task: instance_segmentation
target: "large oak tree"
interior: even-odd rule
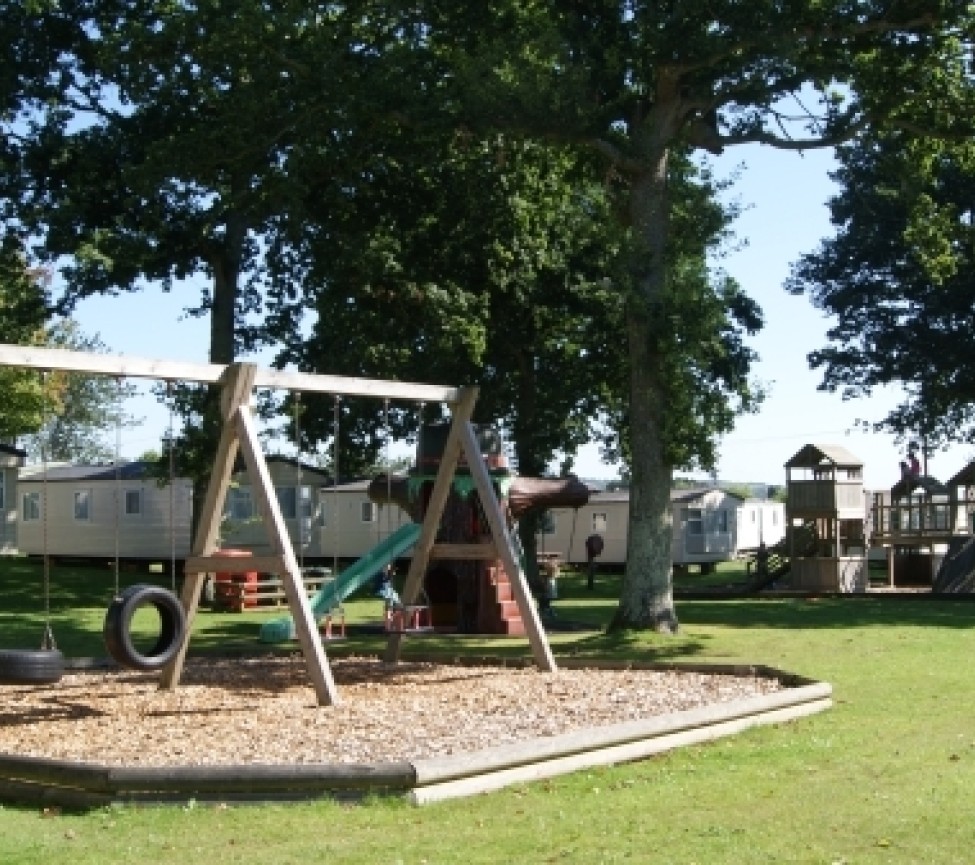
[[[670,162],[687,148],[714,154],[736,144],[756,142],[789,149],[834,146],[869,125],[880,127],[912,100],[933,104],[956,95],[938,87],[938,70],[959,55],[959,34],[970,25],[968,3],[925,0],[902,2],[713,2],[495,2],[451,11],[429,3],[426,33],[432,50],[452,72],[447,79],[460,115],[473,128],[505,129],[587,148],[602,154],[623,226],[628,230],[628,278],[624,291],[629,380],[627,425],[631,473],[627,566],[614,626],[674,630],[677,625],[671,585],[669,492],[674,468],[708,452],[700,445],[729,428],[740,398],[737,334],[727,326],[741,298],[732,296],[724,312],[707,307],[709,328],[700,327],[700,304],[674,278],[674,230]],[[703,360],[693,349],[705,345]]]

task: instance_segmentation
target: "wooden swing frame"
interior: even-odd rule
[[[486,465],[471,421],[478,393],[477,387],[455,387],[272,370],[248,363],[200,364],[0,344],[0,366],[163,380],[180,380],[220,385],[222,428],[210,479],[185,572],[181,601],[188,621],[183,642],[172,661],[161,671],[160,687],[169,691],[178,687],[206,575],[212,572],[262,571],[280,574],[301,648],[319,705],[338,705],[340,699],[303,583],[301,574],[261,448],[250,406],[255,387],[373,398],[446,403],[453,418],[402,593],[404,606],[414,605],[420,594],[457,465],[465,458],[490,527],[494,550],[511,578],[512,588],[538,668],[552,673],[557,667]],[[215,557],[222,510],[239,451],[243,456],[268,535],[272,554],[242,559]],[[399,661],[403,632],[390,632],[383,659],[391,664]]]

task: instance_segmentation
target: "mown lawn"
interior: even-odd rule
[[[557,654],[645,659],[763,663],[833,683],[836,707],[823,714],[623,766],[590,771],[473,798],[415,809],[398,800],[258,806],[121,807],[74,813],[8,806],[0,811],[0,863],[234,863],[517,863],[968,863],[975,841],[971,791],[975,788],[975,726],[971,718],[975,648],[975,605],[968,602],[909,598],[754,599],[678,602],[681,633],[672,639],[650,634],[607,635],[583,626],[604,623],[612,612],[617,576],[601,575],[593,592],[575,575],[562,580],[551,636]],[[59,574],[51,598],[55,635],[67,653],[98,654],[100,619],[111,593],[112,574]],[[43,604],[27,562],[0,562],[0,638],[3,646],[34,646],[43,624]],[[254,651],[256,628],[267,613],[203,614],[198,619],[190,651]],[[441,637],[408,642],[424,651],[526,653],[525,641]],[[351,621],[378,621],[379,603],[364,597],[347,605]],[[328,647],[330,652],[371,650],[381,639],[367,633]]]

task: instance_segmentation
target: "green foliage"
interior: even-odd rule
[[[281,351],[281,362],[296,360],[301,368],[340,374],[479,385],[478,420],[507,426],[523,473],[540,474],[558,450],[572,451],[585,440],[622,356],[618,337],[620,302],[605,277],[615,253],[613,227],[602,193],[584,162],[562,150],[499,137],[486,140],[435,134],[421,140],[399,134],[389,137],[379,165],[366,172],[356,191],[356,213],[342,217],[342,242],[336,246],[331,232],[325,233],[311,273],[317,322],[309,339]],[[417,413],[395,405],[388,419],[379,405],[343,401],[341,427],[365,463],[384,437],[388,420],[398,435],[415,428]],[[332,433],[332,405],[308,397],[303,432],[312,440],[323,440]],[[338,214],[323,214],[323,226]]]
[[[103,437],[117,422],[126,427],[134,422],[119,415],[123,401],[131,394],[132,388],[104,377],[0,367],[0,393],[5,407],[0,416],[0,439],[17,440],[35,460],[45,457],[52,460],[97,461],[112,457],[113,447]],[[65,319],[49,323],[45,273],[28,269],[21,246],[12,234],[7,234],[0,252],[0,342],[16,345],[42,345],[46,347],[96,352],[106,349],[98,338],[84,336],[73,321]]]
[[[975,263],[972,195],[975,190],[975,151],[968,141],[934,141],[897,131],[865,136],[839,151],[841,192],[830,203],[837,235],[798,263],[789,284],[794,293],[806,292],[814,304],[836,320],[828,332],[829,345],[809,356],[813,366],[823,369],[823,387],[853,398],[891,384],[903,384],[905,396],[899,405],[875,425],[905,437],[924,436],[930,445],[975,441],[975,392],[965,372],[969,365],[967,346],[975,314],[972,274]]]
[[[109,377],[53,371],[42,377],[45,389],[42,428],[22,436],[22,444],[34,460],[42,459],[82,463],[96,463],[116,458],[117,431],[138,425],[138,420],[125,414],[124,405],[135,389],[133,385]],[[43,334],[46,347],[103,354],[108,349],[97,336],[90,337],[81,333],[76,323],[67,318],[52,323]]]
[[[25,345],[41,343],[46,315],[46,299],[41,274],[32,271],[27,267],[22,249],[14,235],[5,233],[0,250],[0,342]],[[45,402],[50,398],[39,373],[0,366],[0,394],[4,407],[0,417],[0,440],[10,441],[25,433],[38,429],[43,422]]]

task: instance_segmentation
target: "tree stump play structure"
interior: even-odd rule
[[[525,633],[523,620],[513,594],[510,574],[498,552],[486,514],[465,459],[458,462],[442,513],[439,528],[421,586],[429,605],[432,627],[467,633],[520,635]],[[509,469],[500,436],[492,427],[474,427],[479,449],[509,531],[523,514],[555,507],[580,507],[588,501],[589,489],[575,477],[555,479],[519,477]],[[426,518],[436,474],[439,469],[448,428],[444,425],[424,425],[419,438],[415,463],[406,476],[379,476],[369,485],[369,499],[381,505],[396,504],[418,524]]]

